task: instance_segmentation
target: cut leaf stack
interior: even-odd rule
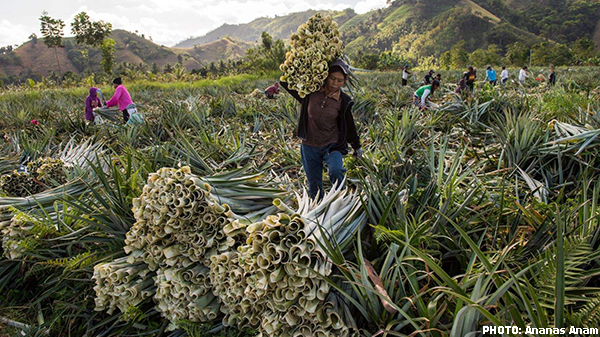
[[[96,294],[95,303],[95,311],[107,311],[110,315],[117,307],[121,312],[125,313],[129,307],[137,305],[146,299],[154,295],[156,288],[153,277],[155,273],[151,272],[146,264],[140,261],[132,263],[127,262],[127,257],[123,257],[108,263],[98,264],[94,267],[94,272],[92,277],[95,281],[94,289]]]
[[[330,292],[330,284],[324,279],[332,273],[332,265],[319,244],[344,244],[348,233],[354,233],[364,225],[365,219],[358,197],[338,188],[327,194],[321,202],[311,202],[306,193],[300,200],[301,209],[294,211],[280,201],[275,202],[283,212],[247,226],[248,238],[245,245],[239,247],[237,251],[216,255],[211,258],[211,277],[216,295],[221,299],[224,325],[235,325],[256,328],[265,336],[348,336],[350,332],[347,322],[352,318],[343,316],[342,306]]]

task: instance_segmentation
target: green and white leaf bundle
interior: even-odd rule
[[[142,260],[149,269],[156,272],[155,282],[156,292],[154,299],[160,312],[173,323],[183,320],[195,322],[207,322],[215,320],[220,313],[220,301],[213,293],[213,284],[209,278],[209,258],[214,255],[233,250],[245,241],[245,227],[251,223],[250,218],[263,218],[269,196],[284,196],[285,192],[275,188],[261,188],[251,181],[257,176],[240,176],[241,170],[206,178],[201,178],[191,173],[190,167],[176,168],[162,168],[150,175],[140,197],[133,200],[133,210],[136,222],[127,234],[124,248],[130,264]],[[237,216],[231,209],[229,203],[236,209],[252,212],[244,217]]]
[[[94,267],[94,272],[92,277],[95,281],[94,289],[96,294],[95,303],[95,311],[107,311],[110,315],[117,307],[121,312],[125,313],[129,307],[137,305],[146,299],[154,295],[156,291],[156,287],[153,277],[155,274],[148,269],[147,265],[140,261],[129,263],[126,256],[107,263],[99,264]]]
[[[342,42],[340,33],[336,22],[332,20],[331,16],[325,16],[321,13],[317,13],[298,28],[297,32],[291,35],[291,42],[292,50],[286,53],[286,60],[280,65],[280,69],[283,73],[280,80],[288,83],[290,88],[298,91],[300,97],[304,97],[309,94],[319,90],[326,79],[328,75],[328,63],[333,61],[342,55]]]
[[[311,201],[306,192],[299,199],[300,208],[295,211],[277,199],[275,203],[283,212],[247,226],[248,237],[246,244],[233,251],[211,257],[211,276],[215,293],[222,300],[223,324],[257,328],[263,336],[347,336],[351,333],[346,322],[352,318],[343,316],[343,303],[338,303],[330,292],[330,285],[324,278],[332,273],[332,263],[320,247],[323,236],[337,243],[342,243],[364,225],[366,219],[356,194],[347,195],[345,190],[337,187],[323,197],[322,201]]]

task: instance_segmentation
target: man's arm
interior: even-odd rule
[[[299,96],[298,91],[289,88],[289,87],[287,82],[284,82],[280,81],[280,85],[289,93],[299,102],[301,103],[302,102],[302,98]]]

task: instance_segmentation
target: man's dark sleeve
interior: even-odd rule
[[[297,91],[295,90],[290,89],[287,82],[281,82],[280,80],[280,85],[291,95],[299,102],[302,103],[302,99],[299,95]]]
[[[352,114],[351,109],[347,109],[346,116],[347,139],[348,143],[350,143],[353,149],[356,150],[360,148],[361,147],[360,142],[360,140],[358,136],[355,123]]]

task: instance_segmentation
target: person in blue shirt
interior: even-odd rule
[[[489,64],[487,67],[486,74],[486,78],[490,81],[488,82],[494,86],[495,86],[497,82],[497,76],[495,71]]]

